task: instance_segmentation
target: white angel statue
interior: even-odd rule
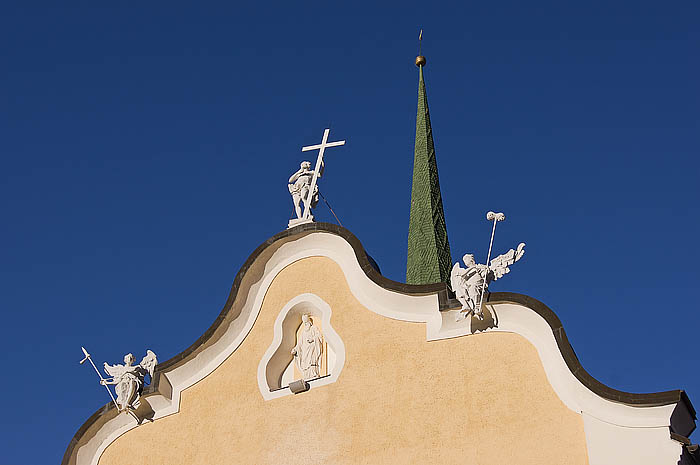
[[[476,264],[473,254],[467,254],[462,257],[466,268],[462,268],[457,261],[452,268],[450,280],[451,286],[462,306],[461,313],[465,318],[471,311],[478,319],[483,319],[483,311],[479,303],[483,291],[487,290],[489,283],[502,277],[510,271],[509,266],[518,261],[524,254],[525,243],[520,243],[516,249],[511,249],[507,252],[491,260],[490,265]]]
[[[147,353],[139,365],[133,365],[135,359],[132,353],[124,355],[124,365],[119,364],[111,365],[104,363],[104,369],[111,377],[100,382],[105,385],[115,385],[115,391],[117,395],[116,402],[120,411],[133,410],[138,408],[145,381],[146,374],[152,377],[156,366],[158,362],[155,353],[147,349]]]

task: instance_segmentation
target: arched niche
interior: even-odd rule
[[[331,325],[332,310],[328,304],[315,294],[306,293],[297,296],[292,299],[283,307],[275,321],[272,344],[268,348],[258,367],[258,383],[261,394],[267,400],[291,394],[290,390],[285,382],[299,378],[293,375],[293,357],[290,352],[296,343],[297,333],[301,325],[301,316],[307,314],[311,316],[314,323],[320,327],[327,349],[326,367],[327,374],[323,372],[321,377],[307,381],[312,389],[321,386],[335,382],[343,368],[345,360],[345,350],[343,342]]]

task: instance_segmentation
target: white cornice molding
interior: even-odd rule
[[[194,353],[187,356],[182,364],[164,369],[159,376],[165,376],[172,387],[171,399],[157,392],[144,396],[155,412],[154,421],[179,411],[181,392],[213,372],[238,348],[252,328],[260,311],[263,299],[273,280],[286,266],[308,257],[326,257],[338,264],[346,279],[351,293],[366,308],[385,317],[410,322],[422,322],[426,324],[426,337],[428,341],[464,336],[472,334],[469,318],[456,323],[453,311],[440,312],[437,294],[411,295],[385,289],[370,279],[358,262],[355,250],[345,238],[329,232],[314,231],[302,236],[291,236],[279,241],[285,241],[262,264],[260,254],[253,262],[256,267],[263,266],[259,279],[240,288],[231,306],[241,307],[240,313],[234,318],[223,320],[221,334],[204,342]],[[565,405],[574,412],[588,415],[609,424],[627,428],[660,428],[669,426],[671,413],[676,404],[653,407],[632,406],[604,399],[586,387],[574,376],[564,360],[549,325],[541,315],[524,305],[504,302],[490,304],[498,314],[498,327],[487,331],[516,333],[524,337],[536,348],[551,386]],[[76,465],[96,465],[103,451],[118,437],[136,426],[135,421],[127,415],[119,415],[98,426],[90,425],[82,437],[93,434],[86,442],[77,444]]]

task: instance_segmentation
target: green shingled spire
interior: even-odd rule
[[[451,257],[440,189],[436,159],[423,73],[424,57],[419,56],[415,63],[419,66],[418,106],[416,127],[415,148],[409,229],[406,282],[410,284],[427,284],[448,281],[451,267]]]

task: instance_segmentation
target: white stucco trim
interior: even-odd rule
[[[487,305],[488,309],[496,313],[499,327],[486,330],[490,332],[511,332],[523,336],[536,348],[548,380],[560,400],[571,410],[583,416],[590,465],[676,465],[681,453],[681,444],[670,439],[669,428],[671,415],[677,404],[651,407],[632,406],[604,399],[586,387],[574,376],[562,356],[551,328],[541,315],[523,305],[512,303],[496,303]],[[457,322],[455,318],[457,311],[441,312],[441,323],[440,327],[429,325],[429,338],[435,340],[472,334],[470,318]]]
[[[179,410],[181,392],[209,375],[237,349],[250,331],[260,311],[267,290],[277,275],[286,267],[299,260],[310,257],[326,257],[334,261],[341,268],[353,296],[366,308],[380,315],[397,320],[426,323],[426,338],[432,340],[471,335],[470,320],[455,321],[455,312],[440,312],[437,295],[412,296],[385,289],[370,280],[360,266],[351,245],[340,236],[325,232],[312,232],[297,239],[292,238],[273,252],[264,265],[264,269],[257,281],[240,289],[236,302],[244,301],[239,316],[222,324],[223,333],[216,341],[207,341],[194,357],[183,364],[163,373],[172,386],[172,400],[158,394],[146,396],[155,413],[155,421]],[[664,431],[667,438],[671,412],[676,404],[657,407],[638,407],[612,402],[599,396],[580,383],[568,368],[560,352],[550,326],[539,314],[523,305],[511,303],[497,303],[491,306],[498,314],[498,327],[488,331],[510,332],[522,335],[536,348],[548,379],[557,395],[569,409],[590,419],[595,419],[612,426],[633,430],[651,428],[659,444],[663,443],[661,436]],[[135,421],[127,415],[120,415],[106,422],[76,453],[78,465],[96,465],[105,448],[122,434],[135,427]],[[597,436],[592,430],[589,446],[598,451]],[[257,376],[260,387],[260,367]]]
[[[311,388],[315,388],[333,383],[338,379],[345,362],[345,347],[340,337],[332,326],[331,321],[332,310],[328,304],[315,294],[306,293],[297,296],[290,300],[281,310],[274,324],[274,330],[273,341],[265,353],[258,366],[257,376],[258,384],[261,394],[265,400],[269,400],[293,394],[288,387],[273,390],[268,381],[267,370],[271,359],[282,343],[284,336],[283,322],[289,313],[296,310],[300,317],[302,313],[309,313],[315,316],[320,316],[322,321],[323,336],[335,354],[335,364],[329,368],[329,376],[314,380],[309,383]],[[297,324],[292,334],[286,336],[296,339]]]
[[[282,245],[267,261],[261,278],[249,288],[246,296],[240,295],[236,299],[246,298],[239,316],[230,322],[223,336],[199,352],[194,358],[170,371],[164,373],[172,387],[172,401],[159,394],[146,397],[155,412],[154,420],[176,413],[179,409],[181,392],[207,376],[229,357],[243,341],[252,327],[261,308],[263,299],[270,285],[279,272],[296,261],[310,257],[327,257],[339,265],[347,281],[351,292],[362,305],[378,314],[395,319],[413,322],[423,322],[430,318],[439,319],[437,295],[411,296],[382,288],[369,279],[360,266],[351,245],[339,235],[323,232],[314,232]],[[104,424],[90,440],[77,451],[77,465],[96,465],[107,446],[127,431],[137,426],[135,420],[125,415],[120,415]]]
[[[615,425],[630,427],[667,427],[670,423],[670,416],[676,404],[653,407],[632,406],[611,401],[603,398],[591,391],[576,378],[567,365],[559,349],[551,328],[544,318],[534,311],[523,305],[514,303],[496,303],[486,305],[498,315],[498,327],[486,330],[490,332],[509,332],[521,335],[535,347],[542,362],[545,373],[552,387],[558,396],[567,407],[577,413],[585,412],[589,415]],[[441,312],[441,324],[439,328],[429,325],[429,339],[434,340],[468,335],[472,333],[470,317],[457,323],[455,319],[457,311]]]
[[[591,465],[676,465],[680,459],[682,452],[682,444],[670,438],[668,427],[632,428],[608,423],[584,413],[583,417],[589,463]]]

